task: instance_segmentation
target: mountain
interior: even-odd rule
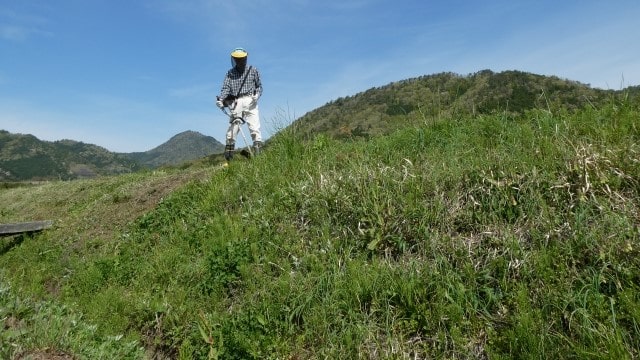
[[[125,173],[137,170],[141,167],[134,162],[126,158],[108,151],[102,147],[71,140],[62,140],[53,142],[43,141],[32,135],[13,134],[0,129],[0,181],[10,181],[88,178],[101,175]]]
[[[153,168],[165,165],[178,165],[185,162],[201,158],[224,151],[224,145],[212,137],[204,135],[198,132],[190,131],[185,131],[174,136],[169,140],[161,145],[151,150],[144,152],[139,152],[124,154],[120,154],[144,166]]]
[[[51,142],[41,140],[32,135],[14,134],[4,130],[0,130],[0,181],[12,181],[91,178],[101,175],[111,175],[131,172],[146,168],[153,168],[165,165],[175,165],[200,158],[223,151],[224,145],[213,138],[193,131],[186,131],[175,136],[165,143],[147,152],[129,153],[115,153],[99,146],[71,140],[63,140]]]
[[[588,106],[598,107],[620,91],[593,89],[589,85],[552,76],[546,76],[518,71],[507,71],[496,73],[490,70],[484,70],[473,74],[461,75],[449,72],[425,76],[394,82],[384,86],[370,89],[352,96],[338,98],[314,110],[307,113],[292,124],[295,132],[307,138],[322,132],[336,138],[366,137],[387,134],[414,121],[420,122],[441,117],[460,117],[469,115],[473,117],[497,112],[512,116],[534,109],[540,109],[553,112],[560,111],[572,111]],[[630,87],[625,90],[631,96],[638,96],[640,88]]]

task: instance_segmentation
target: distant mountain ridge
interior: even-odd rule
[[[89,178],[102,175],[112,175],[132,172],[147,168],[154,168],[166,165],[174,165],[222,152],[225,146],[213,138],[193,131],[186,131],[176,135],[163,144],[147,152],[127,153],[116,153],[99,146],[72,140],[62,140],[51,142],[41,140],[32,135],[18,134],[12,134],[5,130],[0,130],[0,181],[33,181],[59,179],[66,180],[70,179]]]
[[[222,153],[224,149],[224,145],[211,136],[206,136],[198,132],[192,131],[186,131],[173,136],[170,140],[151,150],[144,152],[124,153],[123,156],[145,166],[153,168],[165,165],[178,165],[185,162],[205,157],[212,154]]]

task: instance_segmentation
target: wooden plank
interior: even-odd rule
[[[31,232],[41,231],[45,229],[50,228],[53,224],[53,220],[46,220],[44,221],[37,221],[18,223],[4,224],[0,224],[0,236],[6,236],[18,234],[22,233]]]

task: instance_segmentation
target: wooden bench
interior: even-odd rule
[[[46,220],[42,221],[37,221],[17,223],[5,224],[0,224],[0,237],[5,236],[9,236],[24,233],[36,232],[44,230],[51,227],[53,224],[53,220]]]

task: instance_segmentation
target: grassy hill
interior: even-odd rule
[[[0,190],[0,222],[55,219],[55,228],[40,234],[0,240],[0,358],[55,352],[85,358],[277,359],[354,358],[636,358],[640,356],[640,139],[638,98],[610,94],[607,101],[574,109],[545,107],[485,114],[429,113],[404,117],[404,127],[384,135],[337,140],[328,134],[312,135],[292,125],[273,137],[263,155],[250,161],[237,161],[225,169],[206,162],[186,168]]]
[[[380,87],[370,89],[352,96],[339,98],[306,114],[296,121],[295,125],[301,135],[309,138],[318,133],[324,133],[336,138],[368,137],[388,134],[404,127],[407,119],[471,117],[486,114],[498,113],[516,115],[534,109],[543,109],[554,112],[561,111],[572,111],[589,106],[601,107],[612,95],[622,91],[599,90],[578,82],[551,76],[546,76],[518,71],[505,71],[498,73],[488,70],[467,75],[461,75],[453,73],[441,73],[403,80]],[[638,96],[637,89],[631,88],[625,93]]]

